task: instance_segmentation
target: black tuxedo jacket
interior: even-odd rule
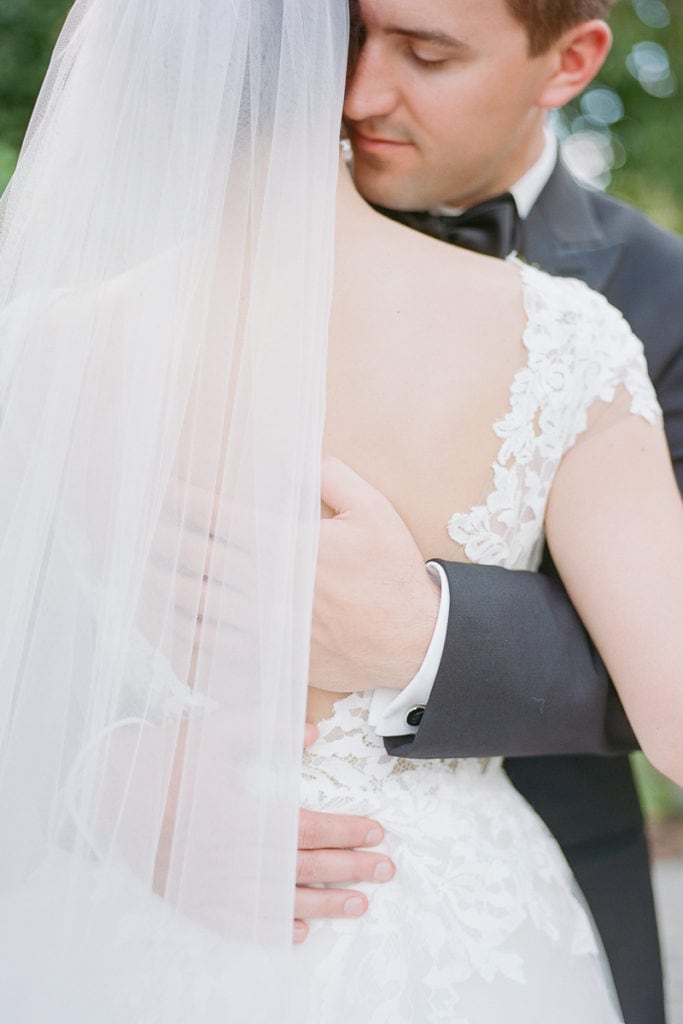
[[[627,1024],[664,1024],[660,959],[643,823],[626,754],[637,745],[600,658],[577,617],[546,552],[541,573],[512,572],[497,568],[445,563],[451,591],[451,612],[445,649],[435,685],[416,737],[395,737],[385,741],[390,754],[420,758],[504,755],[510,778],[555,833],[585,893],[608,954]],[[650,373],[658,393],[679,484],[683,487],[683,240],[658,228],[632,207],[579,186],[559,162],[522,228],[521,256],[551,273],[583,279],[620,309],[644,343]]]

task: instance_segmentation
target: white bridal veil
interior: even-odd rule
[[[339,125],[345,73],[348,16],[346,0],[78,0],[60,39],[19,164],[0,209],[0,994],[3,1018],[15,1024],[204,1024],[287,1022],[286,976],[291,943],[297,809],[315,553],[327,327],[330,300]]]

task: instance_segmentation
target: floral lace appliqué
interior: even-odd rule
[[[492,428],[502,442],[492,468],[492,489],[484,504],[451,516],[447,527],[450,537],[463,547],[469,561],[513,569],[536,569],[539,563],[544,540],[543,523],[549,493],[559,462],[587,426],[588,411],[595,401],[612,402],[618,387],[623,386],[631,396],[630,411],[652,423],[660,422],[661,412],[648,374],[642,346],[620,313],[580,281],[550,277],[516,260],[521,271],[527,325],[523,340],[528,358],[512,379],[509,411]]]

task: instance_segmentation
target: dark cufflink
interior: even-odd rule
[[[419,705],[410,709],[406,716],[406,721],[409,726],[416,727],[420,725],[425,711],[425,706]]]

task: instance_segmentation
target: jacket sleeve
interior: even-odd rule
[[[572,606],[548,556],[540,574],[460,563],[441,563],[447,575],[451,594],[449,621],[443,656],[417,735],[386,738],[387,751],[394,755],[421,758],[625,753],[638,746],[601,659]]]

